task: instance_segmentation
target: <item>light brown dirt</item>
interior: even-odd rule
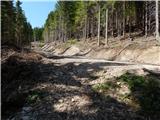
[[[71,56],[80,56],[82,55],[87,58],[98,58],[115,61],[123,61],[143,63],[154,64],[160,65],[160,46],[157,46],[157,41],[153,40],[152,41],[153,37],[143,38],[137,38],[132,41],[125,40],[121,41],[117,40],[118,41],[110,41],[110,43],[108,47],[103,46],[97,47],[96,44],[92,44],[97,42],[95,41],[85,42],[83,41],[77,42],[77,44],[66,47],[66,43],[59,45],[53,47],[53,44],[48,44],[44,46],[41,50],[44,51],[48,51],[54,55]],[[142,39],[147,39],[143,41],[142,40]],[[47,45],[47,50],[46,48]]]

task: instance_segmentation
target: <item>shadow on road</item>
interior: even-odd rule
[[[92,73],[95,71],[102,70],[104,66],[121,66],[125,64],[100,63],[82,63],[76,66],[75,63],[70,63],[62,65],[55,65],[54,63],[44,64],[42,62],[32,61],[27,61],[19,60],[15,57],[10,57],[7,62],[2,64],[2,117],[6,118],[7,117],[21,110],[22,107],[29,104],[27,99],[29,95],[33,95],[33,92],[39,95],[41,97],[38,97],[39,101],[32,104],[33,109],[31,114],[29,116],[35,119],[40,120],[48,120],[52,119],[61,120],[67,119],[65,120],[133,120],[138,119],[140,120],[151,119],[150,116],[139,115],[139,113],[132,110],[131,107],[125,104],[118,101],[114,98],[110,97],[105,98],[100,94],[92,90],[91,86],[87,84],[88,81],[93,80]],[[79,101],[86,99],[90,100],[90,104],[78,107],[78,103],[71,99],[75,96],[80,96]],[[54,106],[59,103],[61,103],[65,106],[70,105],[70,110],[66,109],[61,111],[56,110]],[[65,102],[69,100],[69,103]],[[63,99],[63,101],[59,100]]]

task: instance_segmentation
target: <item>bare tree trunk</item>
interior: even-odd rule
[[[84,36],[86,42],[87,29],[87,16],[86,14],[85,21],[85,25]]]
[[[66,24],[64,24],[64,43],[66,40],[66,33],[67,35],[66,30]]]
[[[119,21],[119,38],[121,35],[121,31],[122,27],[121,23],[122,23],[120,19]]]
[[[117,19],[117,25],[118,23],[117,27],[118,31],[117,29],[118,35],[119,38],[121,35],[121,19],[120,15],[118,19],[118,15],[117,17],[118,21]]]
[[[118,20],[117,9],[116,11],[116,29],[118,35]]]
[[[160,42],[159,35],[159,23],[158,10],[158,6],[159,8],[158,4],[158,0],[156,0],[156,40]]]
[[[123,9],[123,38],[125,35],[125,2],[124,0]]]
[[[62,23],[62,42],[64,42],[64,26],[63,28],[64,24],[63,26],[63,20],[61,21]]]
[[[147,17],[147,13],[148,9],[147,6],[147,2],[146,0],[145,7],[145,37],[147,37],[147,24],[148,22]]]
[[[54,31],[52,29],[52,43],[54,40]]]
[[[44,33],[45,39],[45,43],[49,42],[48,41],[48,27],[46,32],[45,30],[45,35]],[[34,37],[34,41],[36,41],[35,35]]]
[[[131,37],[131,15],[130,17],[131,13],[131,10],[129,10],[128,22],[129,34],[129,40]],[[130,4],[128,4],[129,6],[129,8],[131,8]]]
[[[59,36],[58,40],[60,41],[61,37],[60,39],[61,35],[61,26],[59,22],[59,28],[58,31],[59,31],[58,34],[58,38]],[[60,23],[61,21],[61,16],[59,16],[59,21]]]
[[[53,41],[57,40],[56,39],[56,33],[54,29],[54,40]]]
[[[114,35],[114,9],[112,5],[112,38]]]
[[[97,7],[99,7],[98,20],[98,46],[100,46],[100,5]]]
[[[86,40],[88,38],[89,28],[89,20],[87,18],[86,29]]]
[[[150,36],[151,33],[151,13],[150,15],[151,8],[151,4],[150,6],[151,2],[149,2],[149,19],[148,23],[149,23],[148,27],[149,31],[148,29],[149,33]]]
[[[36,35],[34,33],[34,42],[36,42]]]
[[[131,19],[129,15],[129,38],[131,38]]]
[[[91,40],[93,36],[93,20],[92,18],[91,25]]]
[[[108,45],[108,8],[106,8],[106,29],[105,33],[106,31],[105,36],[105,45],[109,46]]]
[[[55,41],[57,41],[57,27],[55,30]]]

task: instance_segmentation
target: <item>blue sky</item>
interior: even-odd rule
[[[30,22],[31,26],[32,24],[32,28],[37,27],[42,27],[44,25],[45,21],[46,20],[48,15],[50,11],[54,10],[56,2],[58,1],[54,0],[47,0],[49,1],[45,0],[47,1],[43,0],[20,0],[22,1],[22,5],[21,6],[24,11],[27,18],[27,21]]]

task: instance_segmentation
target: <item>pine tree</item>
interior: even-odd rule
[[[24,13],[20,5],[21,5],[21,2],[19,1],[16,2],[16,6],[14,8],[12,1],[1,1],[2,13],[1,19],[2,31],[2,44],[5,43],[9,43],[18,45],[20,47],[25,44],[29,44],[32,39],[32,28],[30,24],[28,23]]]
[[[54,41],[58,40],[61,42],[65,42],[66,40],[73,39],[84,39],[91,38],[97,36],[98,40],[97,39],[97,44],[100,45],[100,37],[105,37],[105,44],[107,45],[109,37],[113,37],[117,36],[119,39],[122,35],[124,37],[125,33],[127,33],[130,35],[127,37],[132,37],[132,32],[139,32],[143,33],[143,35],[153,34],[155,31],[155,23],[157,23],[154,16],[154,8],[156,8],[152,6],[156,4],[154,2],[134,1],[122,1],[124,2],[116,1],[105,1],[107,2],[101,1],[58,1],[56,7],[56,9],[49,14],[45,24],[43,33],[44,37],[47,41]],[[144,4],[147,3],[146,5]]]
[[[14,36],[15,32],[14,30],[15,24],[15,10],[13,6],[13,2],[11,1],[1,1],[1,13],[2,11],[1,18],[1,23],[2,27],[1,25],[2,37],[2,44],[5,43],[14,43],[14,38],[15,40]]]

